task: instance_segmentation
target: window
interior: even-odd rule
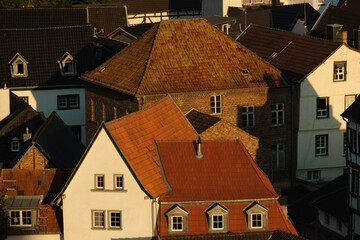
[[[20,142],[18,138],[14,137],[11,142],[11,152],[19,152],[20,150]]]
[[[356,153],[357,151],[357,136],[356,131],[355,131],[351,129],[349,129],[349,136],[350,134],[349,138],[350,136],[349,143],[349,147],[350,151]]]
[[[254,107],[252,106],[245,106],[247,107],[242,107],[241,114],[242,123],[242,127],[247,128],[253,127],[255,126],[255,122]]]
[[[345,110],[355,101],[356,97],[356,95],[345,95]]]
[[[221,30],[227,34],[229,34],[229,25],[227,24],[222,24],[221,26]]]
[[[359,172],[355,171],[353,171],[351,177],[351,193],[352,195],[357,197],[358,195],[359,197]]]
[[[211,112],[213,114],[220,114],[221,112],[221,96],[211,96],[210,100]]]
[[[308,171],[307,174],[307,179],[311,181],[318,180],[320,179],[320,170],[317,170],[313,171]]]
[[[251,214],[251,228],[262,228],[262,214]]]
[[[105,228],[105,211],[103,210],[93,210],[92,213],[92,224],[93,228]]]
[[[98,119],[98,105],[97,100],[93,100],[92,98],[91,103],[91,117],[92,121],[97,121]]]
[[[316,138],[315,143],[316,141],[315,150],[315,156],[324,156],[328,154],[328,135],[316,135],[315,138]]]
[[[273,168],[276,169],[284,169],[285,167],[285,148],[283,143],[279,144],[273,145],[274,150],[273,155]]]
[[[77,71],[76,70],[76,60],[72,57],[70,53],[66,52],[63,56],[58,62],[60,67],[60,71],[62,76],[72,76],[76,75]]]
[[[11,210],[9,211],[10,219],[10,226],[31,226],[33,225],[32,216],[32,211],[30,210]]]
[[[346,62],[344,61],[340,62],[334,62],[334,81],[346,81]]]
[[[114,188],[117,189],[124,189],[123,175],[114,175]]]
[[[115,117],[114,115],[115,119],[122,117],[121,116],[121,111],[119,107],[115,107],[114,109]]]
[[[343,137],[343,155],[346,155],[347,149],[347,134],[348,133],[344,132]]]
[[[9,63],[12,77],[26,77],[28,76],[28,72],[27,67],[28,63],[18,52],[11,60]]]
[[[57,96],[58,110],[71,109],[78,109],[79,107],[79,95],[77,94],[75,95],[61,95]]]
[[[316,114],[317,118],[328,118],[329,116],[329,101],[328,97],[320,97],[318,98],[317,99],[317,112]]]
[[[103,117],[104,121],[109,121],[110,119],[109,112],[109,108],[108,104],[103,104]]]
[[[223,220],[223,215],[213,215],[212,218],[213,218],[212,221],[212,229],[215,230],[222,230],[224,227],[224,222],[223,224],[224,218]]]
[[[96,174],[98,175],[95,175],[95,189],[104,189],[104,175],[100,174]]]
[[[172,215],[171,220],[172,231],[183,231],[183,217],[181,216],[173,216]]]
[[[28,96],[20,96],[19,98],[23,100],[26,104],[29,104],[29,100]]]
[[[273,104],[272,107],[272,125],[274,126],[283,125],[284,123],[284,104]]]
[[[109,218],[109,228],[114,228],[121,229],[121,212],[119,211],[110,211],[108,212]]]

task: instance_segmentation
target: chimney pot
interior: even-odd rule
[[[199,160],[203,159],[203,155],[201,149],[201,139],[199,136],[197,144],[197,148],[196,159]]]

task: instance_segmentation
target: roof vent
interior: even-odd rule
[[[203,159],[203,155],[201,149],[201,139],[199,136],[197,144],[197,148],[196,159],[199,160]]]
[[[242,69],[242,74],[247,75],[249,74],[249,71],[246,69]]]
[[[101,73],[105,70],[105,66],[102,67],[97,71]]]

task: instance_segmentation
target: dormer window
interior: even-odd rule
[[[20,150],[20,142],[18,138],[14,137],[11,142],[11,152],[19,152]]]
[[[248,206],[244,211],[247,217],[247,230],[251,231],[252,230],[267,230],[268,228],[268,208],[257,202],[254,202]]]
[[[18,52],[11,60],[9,63],[12,77],[26,77],[28,76],[28,72],[27,67],[28,63]]]
[[[167,217],[168,221],[168,233],[171,234],[184,234],[188,232],[188,211],[184,209],[178,205],[175,205],[172,207],[165,213]]]
[[[60,71],[62,76],[73,76],[77,74],[76,67],[76,61],[72,56],[70,53],[66,52],[63,56],[58,62],[60,66]]]
[[[208,228],[210,233],[221,232],[228,232],[229,226],[228,222],[228,218],[229,210],[225,207],[219,204],[214,204],[209,208],[205,211],[208,216]]]

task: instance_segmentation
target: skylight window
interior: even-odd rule
[[[242,74],[247,75],[249,74],[249,71],[246,69],[242,69]]]

